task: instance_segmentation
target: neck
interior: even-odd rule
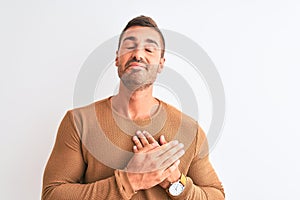
[[[131,91],[126,88],[121,82],[120,84],[119,93],[111,99],[113,108],[120,114],[133,120],[149,118],[150,116],[154,114],[158,107],[159,101],[152,96],[153,86],[153,85],[150,86],[141,90]]]

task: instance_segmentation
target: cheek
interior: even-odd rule
[[[118,67],[122,66],[122,65],[124,62],[124,57],[123,56],[119,56],[116,62],[116,66],[118,66]]]
[[[159,68],[161,65],[161,59],[160,55],[155,55],[151,57],[151,63],[158,66]]]
[[[129,53],[122,53],[124,54],[120,54],[119,57],[120,62],[125,62],[129,59],[130,55]]]
[[[132,51],[133,50],[125,49],[121,48],[119,51],[118,57],[119,56],[120,57],[124,57],[128,56],[128,53],[129,55]]]

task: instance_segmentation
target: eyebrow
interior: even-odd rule
[[[159,46],[157,42],[154,40],[150,39],[146,39],[147,44],[148,43],[152,43],[156,45],[158,47]]]
[[[133,36],[129,36],[125,38],[124,37],[123,42],[127,40],[133,41],[137,41],[137,38]],[[149,43],[155,44],[158,48],[159,47],[158,43],[154,40],[152,39],[148,39],[150,38],[146,39],[146,42]]]
[[[125,38],[124,37],[123,42],[127,40],[136,41],[138,39],[134,38],[136,37],[130,36]]]

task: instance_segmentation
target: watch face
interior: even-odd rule
[[[169,189],[169,193],[173,196],[177,196],[181,194],[184,189],[184,187],[181,183],[177,182],[176,182],[172,184]]]

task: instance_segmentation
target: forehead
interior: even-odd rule
[[[158,32],[153,28],[149,27],[134,26],[129,28],[124,32],[122,39],[122,43],[124,40],[125,39],[129,37],[133,37],[136,38],[137,41],[147,41],[145,40],[150,39],[156,41],[157,41],[158,44],[160,44],[160,36]]]

